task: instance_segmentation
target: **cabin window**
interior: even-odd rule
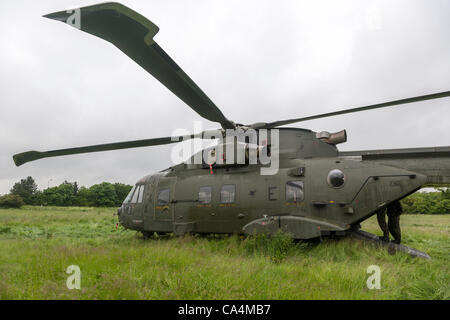
[[[137,186],[132,198],[131,203],[136,203],[138,198],[141,187],[142,186]]]
[[[136,185],[135,185],[128,194],[123,203],[125,204],[130,202],[131,199],[136,188]]]
[[[167,187],[167,189],[163,189],[159,190],[157,200],[157,204],[160,205],[167,205],[169,202],[170,191]]]
[[[137,202],[140,203],[142,203],[143,199],[145,186],[143,185],[139,187],[141,188],[140,189]]]
[[[198,198],[199,204],[209,204],[211,201],[212,187],[208,186],[204,187],[200,187],[199,192],[199,200]]]
[[[303,201],[304,197],[304,185],[303,181],[290,181],[286,183],[286,201],[289,202],[299,202]]]
[[[220,197],[221,201],[221,203],[234,203],[235,201],[235,185],[223,185],[221,189]]]

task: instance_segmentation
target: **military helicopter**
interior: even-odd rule
[[[418,190],[426,184],[450,184],[450,146],[442,147],[341,152],[335,146],[347,140],[346,130],[335,133],[313,131],[305,129],[279,127],[304,121],[446,97],[450,96],[450,91],[397,100],[300,118],[243,125],[229,120],[207,96],[154,40],[159,28],[143,16],[122,4],[110,2],[49,14],[44,17],[60,21],[112,43],[154,77],[202,117],[221,125],[221,129],[184,136],[146,139],[41,152],[33,151],[13,155],[16,166],[43,158],[113,150],[170,144],[189,139],[218,139],[218,145],[202,151],[201,161],[186,161],[155,174],[144,177],[136,183],[118,211],[119,221],[124,227],[142,232],[146,238],[155,232],[182,235],[188,233],[235,233],[249,235],[264,232],[273,234],[279,230],[289,232],[294,239],[304,240],[347,235],[378,241],[377,237],[359,229],[359,224],[384,208]],[[277,165],[273,174],[262,174],[262,169],[267,169],[272,165],[258,160],[276,155]],[[429,257],[425,253],[397,244],[394,249],[406,251],[416,256]],[[239,157],[238,147],[245,151]],[[250,155],[256,155],[256,162]],[[190,160],[197,158],[196,153]]]

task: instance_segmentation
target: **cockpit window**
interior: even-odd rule
[[[136,203],[140,192],[140,190],[142,186],[137,186],[136,190],[132,198],[131,203]]]
[[[140,188],[138,199],[137,201],[138,203],[142,203],[143,199],[144,191],[145,187],[143,184]]]
[[[134,186],[133,187],[125,199],[123,203],[125,204],[130,202],[131,197],[132,197],[134,192],[136,188],[136,185]]]
[[[304,197],[304,186],[303,181],[290,181],[286,183],[286,201],[289,202],[299,202],[303,201]]]
[[[167,205],[169,202],[170,191],[167,187],[167,189],[163,189],[159,190],[157,200],[157,204],[160,205]]]

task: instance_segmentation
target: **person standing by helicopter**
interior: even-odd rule
[[[399,244],[400,244],[401,240],[400,216],[403,211],[400,201],[397,200],[387,205],[387,207],[377,211],[377,217],[378,223],[380,227],[383,232],[383,236],[379,238],[383,241],[389,241],[389,231],[394,238],[393,242]],[[386,224],[385,216],[387,212],[388,219],[388,223]]]

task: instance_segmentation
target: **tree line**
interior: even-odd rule
[[[401,200],[404,212],[410,214],[450,214],[450,188],[438,188],[436,192],[417,192]]]
[[[29,176],[25,179],[22,179],[14,184],[9,194],[0,197],[0,207],[19,208],[24,205],[63,206],[78,206],[101,207],[119,207],[133,186],[127,184],[103,182],[92,186],[88,188],[83,186],[79,187],[77,182],[71,182],[65,181],[58,186],[48,188],[43,190],[39,190],[33,178]]]

